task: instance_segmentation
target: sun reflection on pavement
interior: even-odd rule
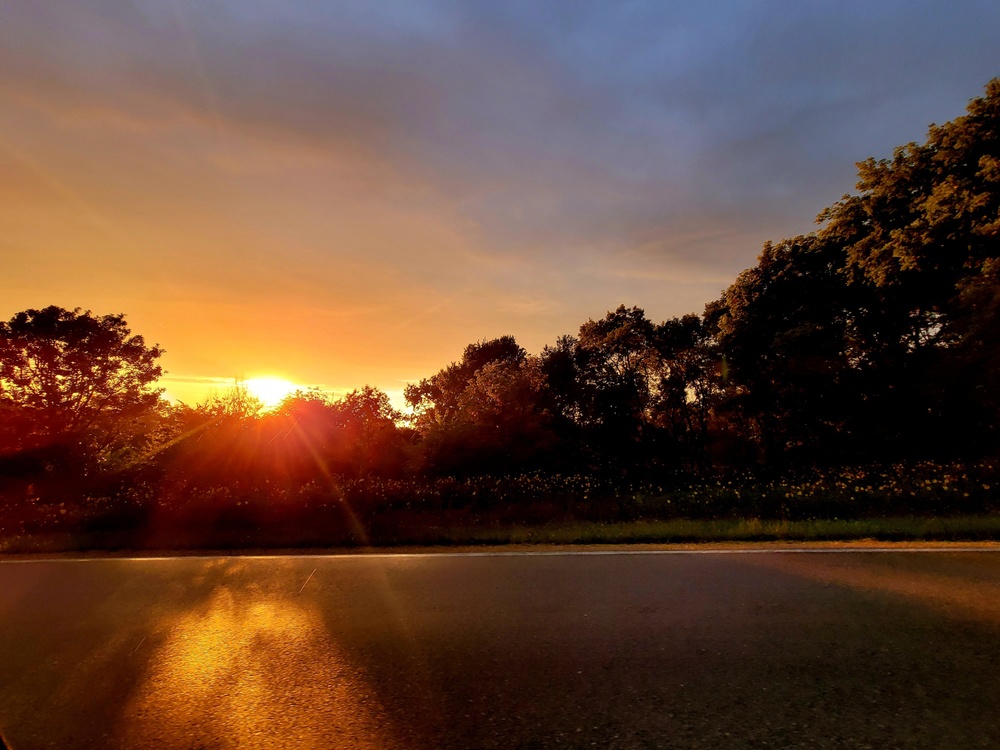
[[[254,589],[237,594],[222,584],[211,595],[206,607],[185,614],[173,627],[159,650],[152,656],[150,670],[122,715],[122,747],[218,747],[374,748],[395,745],[387,735],[379,705],[360,671],[349,664],[328,632],[319,611],[307,601]]]
[[[924,555],[859,552],[851,555],[813,554],[781,554],[746,556],[745,562],[793,574],[830,585],[836,585],[885,594],[928,606],[951,616],[991,625],[1000,625],[1000,579],[991,565],[970,566],[969,558],[960,553],[952,554]]]

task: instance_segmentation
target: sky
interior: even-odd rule
[[[134,332],[165,348],[163,385],[171,397],[194,403],[236,379],[272,375],[341,393],[370,383],[398,398],[406,383],[431,375],[459,357],[468,343],[512,333],[530,353],[622,304],[641,306],[654,321],[701,310],[755,260],[763,243],[814,230],[816,214],[855,187],[855,162],[925,138],[928,125],[954,119],[1000,70],[1000,4],[992,0],[669,2],[562,0],[439,2],[196,0],[0,0],[0,319],[49,305],[125,314]]]

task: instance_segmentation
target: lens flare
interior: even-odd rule
[[[244,383],[250,394],[259,400],[265,408],[270,409],[276,407],[289,395],[298,390],[299,386],[285,379],[272,377],[249,378]]]

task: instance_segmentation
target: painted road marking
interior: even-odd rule
[[[347,553],[226,555],[222,554],[202,555],[61,557],[0,558],[0,564],[54,563],[122,561],[143,562],[156,562],[182,560],[226,560],[265,559],[305,560],[328,559],[332,560],[363,559],[467,558],[507,557],[600,556],[681,555],[800,554],[931,553],[1000,553],[1000,545],[988,546],[882,547],[855,547],[815,548],[803,547],[754,549],[750,548],[601,550],[448,551],[430,552],[363,552]]]

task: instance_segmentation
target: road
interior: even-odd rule
[[[776,747],[857,748],[975,748],[1000,746],[1000,554],[985,552],[868,552],[820,553],[417,555],[0,561],[0,724],[13,750],[40,748],[713,748]]]

